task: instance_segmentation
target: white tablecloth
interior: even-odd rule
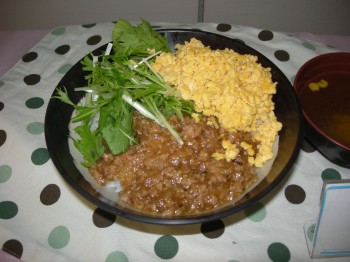
[[[310,261],[305,238],[312,236],[312,228],[307,229],[308,235],[304,234],[304,223],[317,219],[321,189],[325,179],[334,178],[350,178],[350,170],[332,164],[305,142],[295,164],[285,179],[266,197],[248,209],[224,219],[202,224],[183,226],[161,226],[140,223],[105,213],[82,198],[65,182],[55,168],[48,154],[44,136],[44,118],[47,105],[54,88],[67,71],[86,54],[109,41],[114,23],[102,23],[86,25],[74,25],[56,28],[50,32],[35,46],[6,74],[0,80],[0,244],[3,251],[23,261],[210,261]],[[292,83],[300,66],[308,60],[320,54],[338,51],[333,48],[314,42],[293,37],[287,34],[249,27],[221,24],[210,24],[202,23],[190,25],[168,24],[154,24],[159,27],[194,28],[221,34],[238,39],[262,53],[278,66]],[[331,261],[349,261],[349,258],[335,258]],[[1,260],[9,259],[2,255]]]

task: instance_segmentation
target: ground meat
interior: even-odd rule
[[[250,134],[236,133],[228,133],[223,130],[207,125],[204,120],[197,123],[191,116],[186,116],[183,121],[174,116],[168,120],[174,126],[185,143],[181,147],[167,130],[148,120],[136,113],[134,117],[135,129],[140,143],[130,148],[128,152],[116,156],[106,153],[90,170],[91,175],[102,185],[114,180],[119,180],[124,190],[119,193],[122,201],[138,209],[167,216],[178,216],[199,213],[217,207],[230,201],[242,194],[257,178],[254,168],[248,164],[248,157],[246,152],[239,146],[242,141],[246,141],[256,146]],[[217,160],[212,157],[212,153],[224,151],[221,145],[223,139],[227,139],[236,144],[240,151],[235,161]]]

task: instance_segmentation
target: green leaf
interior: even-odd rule
[[[57,93],[57,95],[52,98],[55,98],[60,100],[64,103],[66,103],[74,107],[75,108],[76,106],[70,99],[68,95],[67,90],[63,87],[62,89],[58,88],[56,89]]]
[[[76,133],[80,136],[80,139],[73,139],[74,144],[75,146],[83,156],[85,161],[81,164],[88,168],[90,167],[101,157],[105,150],[104,146],[102,144],[102,137],[98,135],[98,133],[94,131],[91,131],[91,126],[87,123],[89,122],[84,121],[81,125],[75,128]]]
[[[132,143],[129,138],[134,138],[133,125],[133,111],[131,106],[130,106],[121,99],[121,92],[117,92],[111,102],[105,106],[100,109],[100,117],[98,126],[98,130],[102,133],[103,138],[112,154],[116,155],[127,151]]]
[[[108,147],[112,154],[116,155],[125,152],[129,149],[130,143],[129,139],[125,134],[120,127],[113,126],[110,124],[102,128],[102,134],[105,141],[108,146]]]
[[[165,38],[153,30],[150,24],[146,21],[142,20],[140,24],[136,26],[134,26],[124,19],[119,19],[116,24],[112,32],[112,39],[113,43],[116,48],[116,53],[122,53],[130,55],[148,55],[148,49],[154,49],[157,51],[170,51],[169,47]]]

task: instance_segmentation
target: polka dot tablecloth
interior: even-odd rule
[[[15,67],[0,79],[0,243],[1,251],[23,261],[165,261],[220,261],[225,262],[242,261],[311,261],[307,248],[306,238],[312,238],[313,227],[309,228],[305,237],[304,230],[304,223],[317,219],[321,189],[325,179],[350,179],[350,170],[339,167],[327,161],[308,143],[304,142],[297,160],[286,178],[266,197],[244,211],[218,221],[188,226],[158,226],[132,221],[106,213],[85,200],[72,190],[56,170],[49,156],[44,137],[44,119],[46,108],[53,90],[65,73],[87,53],[108,42],[114,23],[106,23],[68,26],[56,28],[49,33],[18,62]],[[338,51],[333,48],[317,43],[296,38],[286,34],[262,29],[224,24],[201,24],[192,25],[168,24],[153,24],[158,27],[196,28],[221,34],[237,39],[258,50],[275,63],[292,83],[299,67],[308,60],[320,54]],[[349,258],[337,258],[333,261],[349,261]]]

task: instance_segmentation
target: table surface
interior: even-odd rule
[[[306,239],[312,237],[312,227],[304,229],[304,225],[317,219],[321,189],[325,179],[350,179],[350,170],[335,165],[327,160],[305,141],[294,165],[286,177],[272,192],[248,209],[223,219],[201,224],[182,226],[163,226],[146,224],[107,214],[85,200],[70,188],[57,171],[49,157],[44,136],[44,118],[48,102],[55,87],[67,71],[87,53],[109,41],[113,23],[100,23],[85,25],[73,25],[56,28],[49,32],[17,62],[13,68],[0,78],[0,244],[3,251],[0,255],[0,261],[164,261],[310,261]],[[225,24],[200,23],[191,25],[175,24],[154,24],[161,27],[194,28],[217,33],[242,40],[248,45],[261,52],[280,68],[292,83],[298,70],[303,63],[320,54],[339,51],[334,48],[314,41],[296,37],[289,34],[249,27]],[[332,261],[350,261],[347,257],[332,258]]]

